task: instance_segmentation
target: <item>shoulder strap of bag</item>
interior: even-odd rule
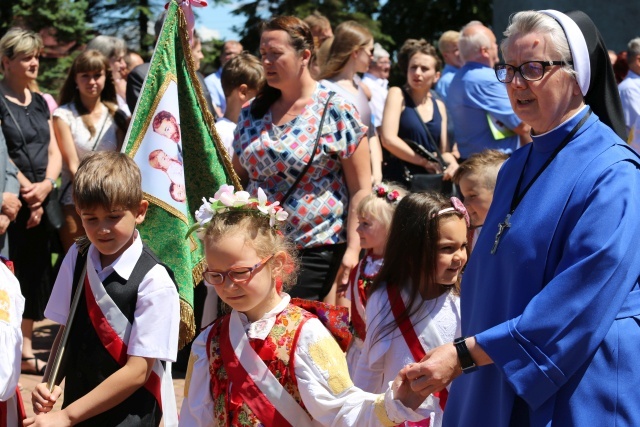
[[[312,153],[308,162],[299,174],[295,181],[284,196],[280,201],[280,206],[284,206],[284,205],[288,199],[293,193],[295,189],[304,176],[305,176],[313,161],[317,150],[322,133],[323,126],[328,109],[329,103],[336,92],[330,92],[325,105],[319,124],[318,134],[317,134]]]
[[[447,165],[444,160],[438,145],[435,141],[428,128],[424,122],[418,111],[417,107],[414,103],[414,107],[412,109],[416,114],[419,121],[422,125],[426,133],[429,140],[435,148],[437,157],[441,167],[444,169]],[[438,108],[437,104],[434,100],[434,108]]]
[[[100,141],[100,139],[103,133],[103,131],[110,115],[111,114],[108,110],[104,120],[103,121],[101,128],[92,147],[91,151],[95,151],[96,148]],[[105,108],[107,108],[108,109],[109,108],[105,106]]]
[[[27,148],[26,144],[26,140],[20,126],[18,122],[14,116],[5,98],[4,93],[0,90],[0,98],[2,101],[10,116],[14,122],[19,133],[21,137],[21,143],[22,141],[21,147],[25,153],[29,162],[31,169],[35,176],[36,171],[32,160]]]

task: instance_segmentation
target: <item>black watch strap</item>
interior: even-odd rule
[[[455,339],[454,341],[454,345],[456,349],[458,357],[463,373],[469,373],[473,372],[479,368],[477,366],[473,360],[466,344],[466,337],[462,336]]]

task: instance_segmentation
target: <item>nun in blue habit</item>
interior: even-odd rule
[[[582,12],[563,13],[549,10],[515,13],[501,46],[506,64],[496,64],[496,78],[505,83],[515,113],[532,128],[533,142],[516,151],[500,171],[490,211],[461,283],[462,337],[429,352],[422,362],[411,366],[406,372],[413,389],[424,394],[433,393],[453,381],[444,415],[444,426],[640,426],[640,286],[640,157],[619,138],[625,134],[621,105],[606,48],[593,22]]]

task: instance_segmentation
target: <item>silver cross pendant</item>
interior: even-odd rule
[[[506,232],[507,228],[511,227],[510,220],[511,214],[507,214],[504,221],[498,225],[498,231],[495,237],[494,245],[493,246],[491,252],[491,254],[495,254],[497,250],[500,240],[501,237],[504,232]]]

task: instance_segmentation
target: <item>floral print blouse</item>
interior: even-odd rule
[[[331,98],[313,163],[283,207],[289,214],[289,222],[285,231],[300,249],[324,245],[346,242],[346,218],[348,210],[349,195],[340,160],[352,156],[367,130],[353,105],[336,94]],[[319,123],[330,91],[319,83],[302,113],[291,121],[281,126],[273,125],[270,110],[262,118],[253,118],[250,113],[250,103],[242,110],[235,133],[233,148],[241,164],[248,173],[250,181],[245,191],[255,195],[260,186],[272,201],[279,201],[285,195],[309,160],[318,132]]]

